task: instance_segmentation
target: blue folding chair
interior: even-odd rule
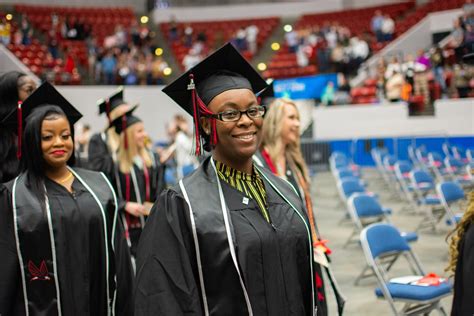
[[[466,164],[461,160],[457,158],[450,157],[446,157],[444,161],[445,165],[446,165],[446,169],[454,181],[459,183],[462,186],[469,186],[473,184],[471,175],[467,173]]]
[[[442,219],[445,213],[443,206],[441,205],[441,201],[439,197],[435,192],[435,182],[432,176],[427,171],[421,170],[413,170],[410,174],[411,183],[410,190],[413,190],[418,212],[424,216],[418,225],[416,231],[429,227],[434,231],[436,231],[436,226]]]
[[[382,258],[387,255],[397,255],[396,259],[403,256],[407,261],[412,273],[421,276],[425,275],[423,268],[409,245],[401,236],[397,228],[389,224],[375,223],[363,229],[360,235],[361,244],[368,264],[373,270],[377,278],[379,287],[375,289],[375,293],[378,298],[387,300],[394,315],[410,315],[423,314],[428,315],[431,311],[437,309],[442,315],[447,315],[445,310],[442,306],[440,300],[452,293],[452,285],[448,282],[442,282],[438,285],[423,286],[410,284],[405,284],[389,279],[388,271],[383,262]],[[405,305],[399,311],[397,308],[396,303],[402,303]]]
[[[410,185],[410,173],[413,169],[412,164],[408,161],[398,161],[395,165],[395,174],[397,181],[399,190],[403,198],[416,210],[416,204],[415,199],[413,195],[413,189]]]
[[[450,181],[437,184],[437,191],[444,209],[447,220],[447,225],[455,225],[459,222],[462,217],[463,213],[456,213],[453,209],[454,205],[460,202],[465,200],[465,195],[463,190],[459,184],[455,182]]]
[[[360,234],[364,227],[374,223],[382,223],[380,222],[390,223],[390,219],[386,211],[380,204],[376,198],[370,195],[362,193],[355,193],[350,198],[348,202],[348,208],[355,227],[345,244],[344,247],[355,241],[359,242],[359,239],[354,240],[353,237]],[[353,283],[357,286],[361,280],[375,275],[367,264]],[[402,232],[401,235],[407,242],[414,242],[418,240],[418,234],[414,232]],[[387,256],[386,261],[393,263],[396,259],[391,256]]]

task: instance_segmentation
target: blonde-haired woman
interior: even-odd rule
[[[474,191],[471,191],[469,197],[469,205],[461,220],[451,234],[450,251],[450,261],[447,270],[454,273],[454,295],[451,315],[455,316],[468,315],[474,315],[474,306],[473,302],[474,294],[474,229],[473,225],[474,221]]]
[[[117,158],[114,169],[114,181],[118,195],[120,200],[119,207],[122,211],[123,219],[127,241],[131,249],[132,256],[135,256],[139,238],[145,223],[145,219],[158,195],[164,187],[164,165],[160,164],[160,160],[157,154],[151,151],[147,145],[148,136],[143,123],[140,119],[132,114],[134,108],[112,122],[116,132],[120,136],[117,154]],[[134,207],[128,207],[131,203]]]
[[[321,315],[327,315],[327,309],[322,271],[324,268],[331,280],[331,284],[335,292],[339,311],[341,311],[344,304],[344,299],[340,294],[335,281],[332,277],[327,259],[330,250],[326,247],[319,234],[315,222],[312,202],[310,194],[310,185],[311,181],[308,169],[302,154],[300,144],[300,117],[298,109],[296,105],[292,100],[286,99],[276,99],[269,106],[265,115],[262,133],[262,142],[260,148],[260,152],[254,156],[254,160],[259,164],[268,168],[276,175],[288,181],[298,192],[305,205],[309,220],[312,235],[315,263],[316,294],[318,297],[317,301],[320,303]]]

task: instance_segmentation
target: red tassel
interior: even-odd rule
[[[110,101],[108,97],[105,102],[107,103],[105,103],[106,109],[106,114],[109,122],[109,126],[110,125],[112,121],[111,122],[110,111],[111,111],[110,106]]]
[[[23,124],[22,115],[22,101],[18,101],[17,110],[17,119],[18,127],[17,125],[18,131],[17,129],[18,136],[17,134],[18,139],[17,144],[17,159],[21,159],[22,153],[21,146],[22,148],[22,135],[23,129],[22,122]]]
[[[218,139],[217,141],[216,119],[212,116],[214,113],[208,109],[204,102],[200,98],[195,89],[194,78],[194,74],[189,75],[190,80],[190,84],[188,86],[188,90],[191,90],[192,101],[193,105],[193,115],[195,138],[195,153],[197,156],[201,155],[201,139],[199,129],[200,119],[201,115],[208,116],[210,120],[211,129],[210,134],[211,139],[210,140],[212,146],[216,146]]]
[[[126,131],[127,125],[126,115],[123,115],[122,118],[122,131],[124,139],[124,148],[127,149],[128,149],[128,139]]]
[[[130,189],[131,191],[130,184],[130,174],[126,173],[128,174],[125,174],[125,198],[127,202],[130,201],[131,195]]]

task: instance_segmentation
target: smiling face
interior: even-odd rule
[[[65,166],[67,162],[73,153],[73,143],[70,125],[66,117],[62,116],[52,116],[54,117],[44,119],[41,128],[41,147],[44,159],[48,167],[53,168],[59,168]]]
[[[297,109],[294,105],[286,103],[283,109],[283,117],[281,122],[282,126],[281,134],[281,138],[285,146],[287,145],[296,143],[300,136],[300,121],[299,114]]]
[[[225,122],[218,120],[216,124],[218,141],[213,153],[215,159],[231,167],[241,170],[243,166],[251,166],[253,154],[257,151],[261,138],[261,130],[263,122],[263,118],[252,119],[243,113],[239,120],[234,122]],[[212,112],[217,113],[233,109],[244,111],[253,106],[258,105],[256,97],[252,91],[247,89],[232,89],[224,92],[218,95],[209,103],[208,107]],[[209,123],[206,119],[203,125],[205,130],[209,131]]]
[[[145,147],[145,141],[147,137],[148,136],[146,131],[145,130],[143,122],[138,122],[131,126],[132,129],[133,127],[133,135],[135,142],[136,145],[139,150]]]

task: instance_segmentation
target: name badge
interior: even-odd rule
[[[249,201],[249,198],[245,197],[244,197],[242,201],[243,204],[248,205]]]

